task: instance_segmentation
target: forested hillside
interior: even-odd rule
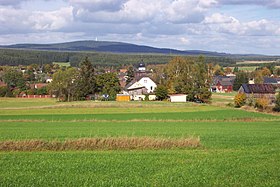
[[[156,54],[119,54],[115,53],[93,52],[72,52],[60,51],[62,52],[54,51],[49,51],[29,50],[7,49],[0,49],[0,65],[20,65],[39,64],[43,64],[55,62],[71,62],[71,66],[78,66],[81,61],[87,56],[93,64],[103,66],[116,66],[124,64],[134,64],[138,63],[143,60],[146,64],[164,64],[169,62],[176,55]],[[221,65],[225,65],[234,64],[235,60],[230,58],[224,57],[206,57],[206,62],[217,63]]]

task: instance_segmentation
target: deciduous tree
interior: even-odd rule
[[[115,100],[116,96],[120,91],[121,90],[118,77],[117,76],[115,73],[103,73],[105,74],[98,75],[96,80],[97,90],[100,94],[106,94],[108,95],[110,100]]]

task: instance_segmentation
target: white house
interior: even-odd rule
[[[148,77],[144,77],[137,81],[136,80],[127,85],[125,89],[126,89],[127,93],[131,96],[131,100],[144,100],[147,94],[148,96],[149,94],[149,100],[155,100],[155,96],[153,95],[152,94],[157,86],[155,82]]]
[[[155,82],[148,77],[144,77],[142,78],[137,82],[144,86],[147,90],[148,94],[149,93],[155,92],[154,91],[157,86]]]
[[[170,101],[173,102],[187,102],[187,95],[185,94],[173,94],[175,95],[170,95]]]

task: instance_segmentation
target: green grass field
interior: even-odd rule
[[[164,102],[129,102],[125,103],[109,102],[84,102],[60,103],[50,99],[43,100],[5,99],[0,99],[0,141],[37,139],[48,140],[61,140],[96,137],[152,137],[169,138],[200,137],[201,146],[197,148],[180,148],[153,150],[149,149],[139,150],[60,151],[24,152],[0,152],[0,186],[280,186],[280,116],[251,112],[219,106],[187,103],[179,103],[175,104]],[[218,94],[217,99],[221,99]]]

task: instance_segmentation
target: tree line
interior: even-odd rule
[[[28,50],[12,49],[0,49],[0,65],[7,65],[12,66],[25,65],[36,64],[40,65],[49,64],[53,62],[70,62],[73,67],[78,67],[80,62],[87,57],[94,65],[105,66],[119,66],[131,64],[136,64],[144,59],[146,64],[166,64],[176,56],[171,54],[126,54],[114,53],[96,52],[85,52],[51,51]],[[205,58],[205,63],[216,63],[225,66],[236,64],[236,60],[234,58],[224,57],[217,57],[209,56]]]

